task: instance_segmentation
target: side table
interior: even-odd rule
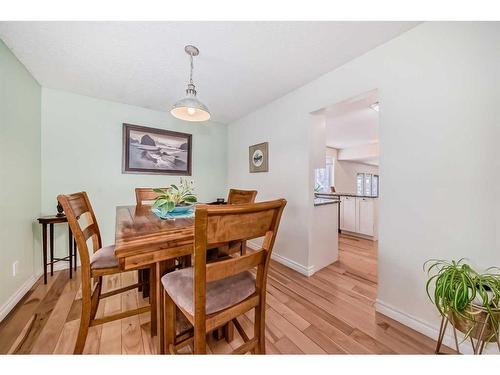
[[[47,266],[50,266],[50,273],[53,277],[54,263],[61,261],[69,261],[69,274],[72,279],[73,266],[76,272],[77,266],[77,253],[76,242],[73,238],[71,230],[68,225],[68,236],[69,240],[68,243],[69,255],[62,258],[54,258],[54,224],[63,223],[68,223],[65,215],[59,216],[55,215],[44,216],[37,219],[42,226],[42,246],[43,256],[44,278],[44,284],[47,284]],[[47,226],[49,229],[50,262],[47,261]]]

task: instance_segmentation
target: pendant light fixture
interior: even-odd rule
[[[193,57],[198,55],[199,51],[197,47],[190,45],[185,46],[185,51],[190,57],[190,79],[186,91],[186,96],[175,103],[170,112],[173,116],[179,119],[192,122],[198,122],[210,120],[210,113],[207,107],[195,97],[197,93],[193,80]]]

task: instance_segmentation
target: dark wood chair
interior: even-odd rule
[[[83,352],[88,331],[90,327],[150,311],[150,306],[145,306],[140,308],[122,312],[96,319],[96,314],[100,300],[138,287],[140,283],[131,285],[105,293],[101,293],[103,276],[115,274],[122,272],[119,266],[119,262],[114,253],[114,245],[103,247],[99,227],[86,192],[81,192],[68,195],[60,195],[56,198],[63,207],[69,225],[76,241],[81,263],[82,312],[78,334],[74,349],[74,354],[79,354]],[[89,254],[87,243],[88,239],[92,239],[92,254]],[[95,284],[93,289],[92,280]]]
[[[164,346],[168,352],[173,354],[186,345],[194,343],[194,354],[204,354],[206,350],[206,334],[232,321],[245,343],[233,351],[234,355],[249,352],[265,354],[265,331],[266,287],[268,268],[282,212],[287,202],[283,199],[273,201],[239,205],[213,206],[206,205],[197,207],[195,213],[194,266],[166,274],[161,280],[164,288],[161,303],[165,329]],[[264,236],[262,248],[244,255],[206,264],[207,249],[217,247],[223,243],[253,239]],[[193,335],[186,337],[176,336],[176,315],[179,310],[193,326]],[[253,338],[249,338],[236,318],[252,309],[255,311]]]

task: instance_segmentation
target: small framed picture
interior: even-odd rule
[[[250,173],[264,172],[268,172],[269,168],[268,142],[264,142],[256,145],[249,146],[249,169]]]
[[[162,174],[171,175],[191,175],[192,135],[161,129],[152,128],[128,124],[123,124],[123,152],[122,173]]]

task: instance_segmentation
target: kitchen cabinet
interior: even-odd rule
[[[356,232],[356,202],[356,197],[342,196],[341,199],[341,222],[340,229],[352,232]]]
[[[369,236],[374,236],[374,226],[375,222],[374,211],[374,199],[370,198],[356,198],[356,209],[357,213],[356,217],[357,221],[356,232]]]
[[[359,234],[363,236],[368,236],[374,239],[377,239],[377,232],[378,228],[377,223],[377,198],[346,196],[340,196],[341,205],[340,206],[340,229],[354,234]]]

